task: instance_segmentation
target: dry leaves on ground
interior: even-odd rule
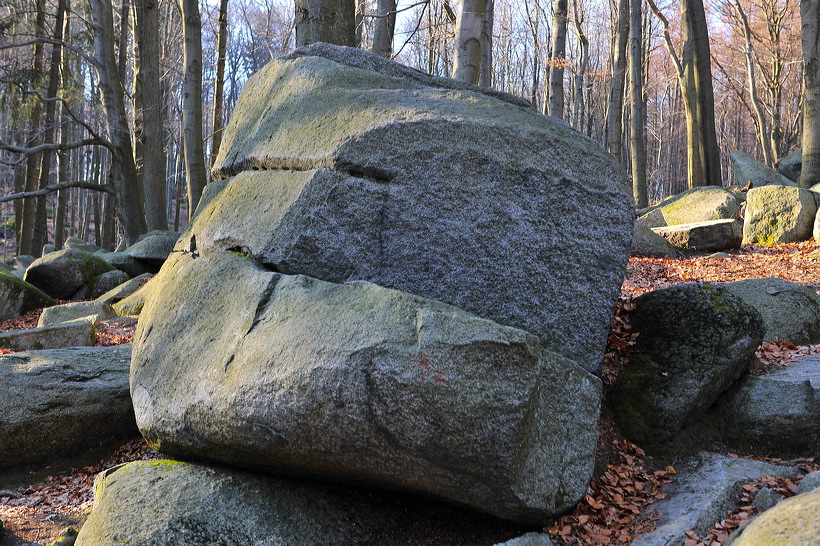
[[[615,545],[626,544],[655,527],[657,516],[649,512],[642,514],[647,506],[666,496],[661,491],[661,486],[671,481],[676,471],[672,465],[652,471],[644,466],[645,453],[637,446],[625,440],[616,439],[611,442],[620,464],[607,465],[607,470],[598,478],[593,478],[587,494],[576,507],[573,512],[547,524],[546,529],[555,543],[561,545]]]

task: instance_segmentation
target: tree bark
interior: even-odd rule
[[[217,60],[212,127],[212,135],[211,160],[210,165],[213,166],[220,150],[224,123],[223,119],[224,115],[223,102],[225,72],[228,32],[228,0],[221,0],[219,11],[219,25],[217,41]]]
[[[712,81],[710,48],[707,24],[702,0],[681,0],[683,47],[682,57],[684,102],[686,107],[687,127],[688,183],[689,188],[709,185],[722,186],[719,149],[717,142],[714,120],[714,97]]]
[[[622,162],[623,108],[623,102],[627,56],[627,46],[629,35],[630,20],[629,9],[629,0],[618,0],[617,24],[612,65],[612,78],[609,91],[607,106],[605,132],[605,141],[607,150],[620,162]]]
[[[630,124],[630,150],[633,196],[636,208],[648,207],[647,177],[646,172],[646,139],[645,135],[646,121],[646,110],[643,91],[643,50],[642,27],[642,4],[640,0],[630,0],[630,19],[629,52],[630,86],[631,101]]]
[[[302,47],[319,42],[324,42],[338,45],[354,47],[356,43],[356,0],[295,0],[295,15],[296,47]]]
[[[140,112],[142,119],[141,130],[138,135],[142,151],[142,176],[147,227],[151,230],[167,230],[166,163],[163,136],[163,110],[160,77],[159,7],[156,0],[136,0],[136,36],[139,61],[136,76],[138,83],[141,107]]]
[[[801,187],[808,188],[820,182],[820,33],[818,29],[820,25],[820,0],[800,0],[800,10],[802,27],[801,36],[803,55],[803,100],[802,169],[799,181]]]
[[[552,52],[550,68],[549,85],[550,91],[546,114],[563,119],[564,115],[564,92],[563,88],[564,78],[566,43],[568,4],[568,0],[555,0],[554,7]]]
[[[198,0],[181,0],[182,12],[184,23],[184,60],[185,74],[183,86],[183,143],[186,169],[188,202],[188,220],[192,218],[207,181],[204,159],[204,146],[202,133],[202,59],[201,22]]]
[[[108,133],[111,156],[110,181],[118,200],[118,217],[126,244],[133,244],[147,229],[138,183],[130,130],[128,125],[124,103],[124,90],[118,73],[114,48],[114,39],[112,7],[109,0],[90,0],[92,12],[96,70],[97,70],[100,90]]]
[[[393,43],[396,19],[396,12],[397,4],[396,0],[377,0],[376,14],[372,52],[385,58],[392,58],[393,50]]]
[[[36,252],[33,247],[34,225],[36,221],[37,204],[35,200],[29,199],[23,202],[22,213],[22,221],[17,225],[18,231],[18,254],[27,254],[31,255]],[[29,132],[29,136],[26,146],[35,148],[41,141],[39,134],[42,115],[42,108],[41,101],[35,98],[31,110]],[[27,157],[26,164],[26,170],[25,187],[26,191],[33,191],[37,189],[39,178],[40,159],[38,155],[32,154]],[[44,45],[42,41],[35,42],[33,57],[33,74],[41,74],[44,67]],[[37,0],[36,7],[36,32],[41,35],[44,31],[45,11],[45,0]]]
[[[484,15],[482,21],[481,50],[481,65],[479,79],[479,85],[490,89],[493,85],[493,38],[494,16],[494,0],[485,0],[485,6]]]
[[[65,19],[65,15],[68,9],[67,0],[58,0],[56,17],[53,32],[54,42],[50,61],[49,80],[46,97],[50,99],[56,98],[59,88],[62,59],[62,49],[61,42],[63,38]],[[46,196],[42,196],[37,199],[36,216],[32,238],[32,251],[39,256],[47,240],[47,215]],[[54,142],[56,135],[56,101],[51,100],[46,103],[44,125],[45,125],[44,142]],[[42,154],[38,188],[44,188],[48,186],[51,173],[52,159],[52,150],[45,149]]]
[[[452,78],[478,84],[480,74],[482,49],[481,45],[482,31],[482,24],[486,5],[484,0],[464,0],[458,18],[456,30],[455,52]]]

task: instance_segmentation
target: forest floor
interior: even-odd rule
[[[598,459],[608,463],[592,481],[588,493],[573,512],[547,523],[543,528],[556,544],[626,544],[654,527],[657,517],[651,513],[651,504],[664,496],[660,487],[675,479],[675,467],[649,459],[639,447],[622,438],[615,429],[611,416],[605,409],[602,415]],[[629,323],[629,313],[634,307],[632,299],[646,292],[686,282],[720,283],[753,278],[778,277],[820,290],[820,262],[811,257],[820,244],[809,242],[768,247],[746,245],[725,257],[631,258],[615,318],[612,324],[602,375],[605,385],[610,385],[628,360],[630,347],[634,340]],[[104,460],[65,472],[56,472],[43,480],[11,491],[0,491],[0,519],[6,530],[0,524],[0,546],[49,545],[65,527],[79,528],[91,509],[94,476],[100,471],[128,461],[161,457],[140,439],[132,439]],[[798,479],[764,479],[745,485],[738,499],[740,509],[730,514],[705,536],[690,535],[685,546],[720,546],[733,530],[755,513],[750,501],[761,487],[774,488],[786,496],[793,496]],[[801,354],[820,353],[820,346],[796,347],[788,343],[764,343],[758,351],[764,371],[786,365]],[[460,517],[446,511],[439,522],[428,520],[413,530],[419,544],[455,544],[445,530],[448,518]],[[501,521],[487,525],[488,544],[512,538],[529,530]],[[109,345],[130,342],[133,330],[112,329],[101,334],[99,344]],[[36,323],[37,311],[0,325],[0,330],[27,328]],[[792,461],[806,472],[820,468],[814,460]],[[724,453],[733,458],[741,455]]]

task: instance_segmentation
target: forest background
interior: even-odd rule
[[[539,110],[565,119],[572,127],[598,141],[623,163],[632,177],[638,206],[698,185],[735,183],[729,151],[742,150],[772,166],[800,144],[804,93],[799,0],[609,0],[377,0],[222,0],[218,3],[191,0],[0,0],[0,196],[5,256],[39,254],[47,241],[59,248],[68,236],[81,237],[110,250],[121,241],[131,243],[148,229],[182,229],[199,199],[223,132],[245,80],[271,59],[295,48],[300,13],[322,2],[330,9],[351,9],[353,44],[438,76],[455,75],[526,98]],[[702,96],[704,81],[713,88],[712,115],[716,145],[705,143],[717,171],[708,176],[693,174],[691,117],[696,107],[686,102],[688,84]],[[458,55],[464,48],[464,13],[480,4],[481,74],[458,75]],[[687,82],[684,72],[698,40],[707,47],[699,62],[700,83]]]

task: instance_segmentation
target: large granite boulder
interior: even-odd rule
[[[100,473],[95,481],[95,500],[91,514],[83,525],[76,546],[92,546],[126,544],[147,545],[211,546],[283,545],[294,546],[376,544],[492,544],[520,528],[479,514],[422,498],[336,484],[274,477],[234,470],[222,466],[185,463],[168,459],[134,462]]]
[[[778,278],[770,278],[742,280],[722,285],[727,289],[760,312],[767,330],[762,341],[772,341],[776,338],[789,341],[797,345],[806,345],[820,343],[820,297],[813,289]]]
[[[741,200],[738,195],[723,188],[715,186],[705,186],[690,189],[676,195],[668,197],[656,205],[648,209],[638,218],[638,222],[648,227],[653,228],[718,220],[734,219],[738,217],[741,206]]]
[[[34,286],[5,271],[0,271],[0,321],[14,318],[34,309],[45,307],[54,303],[53,298]]]
[[[807,355],[783,368],[761,375],[748,375],[724,395],[712,411],[711,422],[722,428],[726,443],[762,456],[773,454],[782,457],[820,457],[820,358],[816,355]]]
[[[131,378],[132,398],[139,428],[148,442],[161,452],[178,457],[205,459],[251,468],[311,474],[420,492],[468,505],[507,519],[533,524],[567,510],[584,495],[593,469],[601,388],[599,380],[568,359],[542,349],[536,337],[521,330],[503,326],[445,304],[360,281],[338,285],[303,276],[287,276],[268,271],[240,254],[220,253],[198,258],[174,253],[153,282],[157,286],[145,306],[136,332]]]
[[[621,374],[613,388],[612,398],[617,424],[628,437],[643,447],[652,450],[660,448],[686,426],[695,423],[738,378],[747,371],[766,330],[760,313],[724,288],[691,283],[646,293],[635,300],[636,309],[632,316],[633,329],[638,335],[629,364]]]
[[[785,545],[804,546],[813,546],[819,544],[820,530],[820,489],[814,489],[781,502],[749,522],[729,544],[733,546]]]
[[[101,250],[103,250],[98,246],[88,242],[82,239],[71,236],[73,237],[68,237],[64,243],[64,248],[69,249],[76,250],[92,254]]]
[[[136,430],[129,394],[129,367],[131,350],[130,346],[113,347],[93,347],[38,351],[0,355],[0,416],[0,468],[34,463],[56,457],[62,457],[102,441],[116,441],[134,435]]]
[[[116,269],[101,274],[87,282],[73,294],[72,300],[77,301],[91,299],[95,299],[100,296],[130,280],[128,274],[120,270]]]
[[[98,276],[108,271],[114,271],[114,267],[98,257],[83,251],[71,249],[64,249],[39,258],[28,267],[25,274],[24,280],[35,286],[53,298],[66,300],[71,298],[75,292]]]
[[[817,206],[813,192],[802,188],[777,185],[770,185],[750,190],[747,195],[747,206],[744,219],[743,242],[749,244],[771,245],[803,241],[812,237]]]
[[[135,277],[147,273],[153,274],[159,269],[155,266],[151,265],[123,252],[98,252],[95,255],[104,260],[119,270],[122,271],[131,277]]]
[[[701,251],[718,251],[735,249],[740,248],[743,236],[741,223],[733,219],[725,219],[699,222],[686,224],[679,224],[665,227],[653,228],[653,232],[663,237],[671,244],[680,248]]]
[[[731,156],[736,184],[739,187],[744,187],[751,181],[753,189],[769,185],[775,185],[797,187],[796,183],[768,166],[742,151],[736,150],[731,152]]]
[[[175,249],[206,254],[221,250],[239,250],[280,273],[307,275],[332,282],[363,280],[452,304],[497,322],[536,333],[547,346],[592,370],[600,363],[629,252],[634,211],[629,183],[621,166],[596,143],[561,122],[542,115],[509,96],[451,80],[433,78],[361,50],[318,44],[273,61],[247,81],[229,124],[213,171],[216,178],[233,177],[220,194],[205,204]]]

